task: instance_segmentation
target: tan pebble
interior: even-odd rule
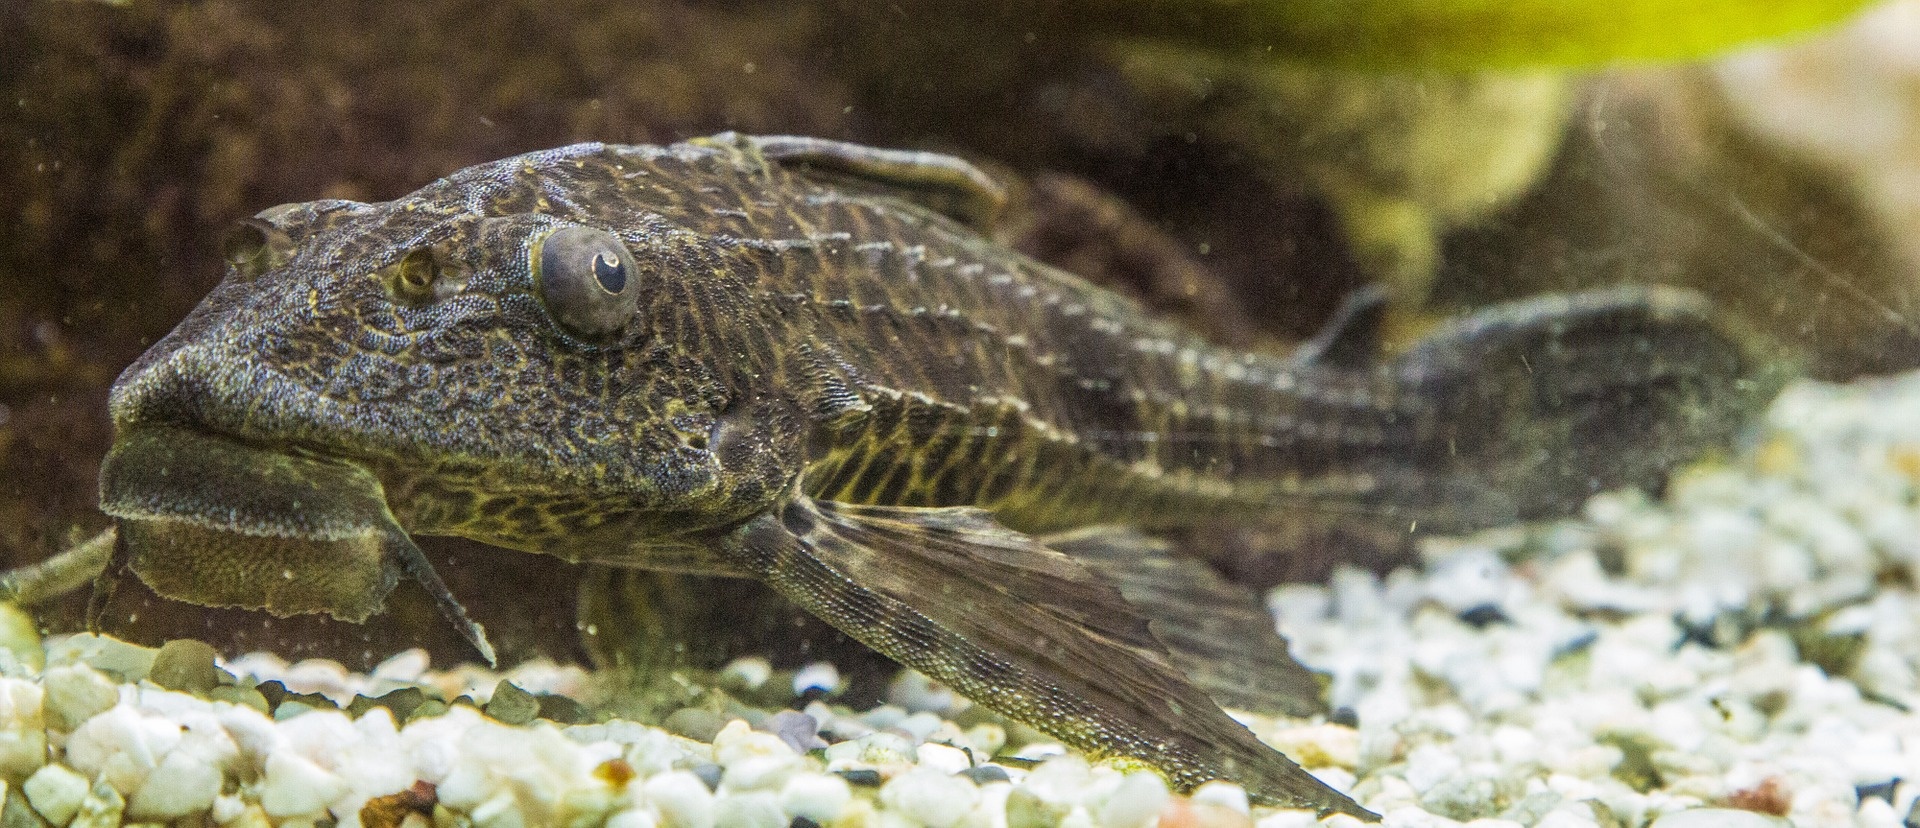
[[[56,730],[71,733],[88,719],[113,707],[118,701],[119,695],[117,687],[106,675],[84,664],[55,666],[43,673],[42,684],[46,692],[45,706],[48,726]]]
[[[261,806],[254,804],[246,807],[235,819],[230,822],[223,824],[222,828],[271,828],[273,823]]]
[[[0,648],[11,652],[16,661],[37,671],[45,666],[45,654],[36,622],[27,612],[11,602],[0,602]]]
[[[1266,741],[1275,748],[1305,768],[1336,767],[1351,769],[1358,765],[1359,743],[1358,731],[1353,728],[1329,724],[1285,728],[1273,733]]]
[[[90,783],[84,776],[60,764],[47,764],[37,771],[22,784],[23,792],[32,806],[42,817],[57,825],[64,825],[73,818],[88,794]]]
[[[1801,453],[1795,442],[1787,438],[1776,436],[1760,445],[1754,453],[1752,463],[1756,471],[1765,476],[1781,477],[1795,475],[1803,469]]]
[[[43,708],[44,692],[39,684],[19,679],[0,678],[0,776],[11,779],[24,779],[46,763],[47,741]]]
[[[195,694],[203,694],[227,681],[231,681],[233,677],[216,665],[217,652],[209,644],[191,639],[177,639],[166,642],[158,651],[147,678],[165,689]]]
[[[68,828],[111,828],[121,825],[125,802],[117,791],[103,781],[98,781],[80,806],[72,822],[68,823]]]

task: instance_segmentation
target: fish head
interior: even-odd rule
[[[762,511],[797,475],[795,432],[777,399],[741,380],[765,374],[726,331],[747,330],[764,347],[768,333],[708,236],[687,230],[637,197],[625,174],[632,159],[596,145],[578,145],[469,168],[389,203],[318,201],[273,207],[237,224],[226,243],[227,275],[189,316],[120,375],[109,400],[117,439],[102,470],[102,507],[117,518],[142,578],[169,580],[174,598],[364,616],[362,596],[393,580],[387,550],[409,533],[462,535],[493,544],[578,558],[618,556],[623,549],[681,544]],[[312,581],[339,569],[354,575],[342,586],[278,602],[244,597],[263,580]],[[211,543],[230,551],[183,573],[179,558]],[[215,594],[198,585],[239,569],[251,573]],[[248,556],[246,544],[278,551]]]

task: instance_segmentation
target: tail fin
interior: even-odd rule
[[[1552,516],[1572,512],[1592,493],[1623,485],[1658,486],[1672,466],[1730,445],[1794,372],[1790,363],[1768,353],[1759,337],[1691,291],[1663,287],[1635,286],[1525,300],[1491,307],[1442,326],[1389,364],[1398,385],[1435,416],[1410,468],[1415,497],[1410,512],[1425,528],[1459,531],[1510,519]]]

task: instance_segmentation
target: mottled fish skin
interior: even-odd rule
[[[1130,651],[1175,693],[1187,690],[1112,589],[1022,535],[1113,523],[1154,530],[1293,507],[1411,516],[1468,524],[1528,511],[1527,481],[1557,446],[1586,433],[1586,402],[1622,387],[1690,390],[1692,378],[1740,375],[1742,355],[1713,334],[1704,307],[1690,295],[1654,292],[1552,300],[1452,328],[1398,360],[1367,363],[1336,337],[1295,359],[1220,350],[1113,294],[994,244],[974,227],[993,207],[992,183],[954,159],[790,138],[757,139],[726,135],[668,147],[579,144],[467,168],[390,203],[323,201],[274,207],[252,221],[230,277],[119,379],[110,403],[122,436],[181,428],[231,441],[239,466],[266,464],[254,454],[318,459],[313,474],[356,480],[327,461],[371,470],[397,524],[410,534],[450,534],[573,560],[686,572],[759,576],[903,661],[948,638],[905,635],[924,619],[863,588],[889,574],[885,551],[917,523],[952,549],[993,548],[1018,570],[1021,555],[1039,555],[1091,605],[1119,608],[1102,644]],[[615,234],[630,252],[637,311],[600,339],[558,322],[536,272],[539,239],[570,226]],[[1245,731],[1187,741],[1147,729],[1124,737],[1183,786],[1269,762]],[[1514,351],[1626,314],[1646,335],[1626,345],[1560,349],[1603,357],[1545,389]],[[1018,673],[1068,711],[1086,707],[1073,687],[1100,690],[1099,666],[1067,660],[1064,674]],[[1250,785],[1256,797],[1372,816],[1346,798]],[[113,482],[137,477],[108,460],[102,507],[135,524],[146,517]],[[927,663],[961,672],[990,696],[1014,667],[952,665],[949,651]],[[1113,731],[1060,718],[1040,725],[1096,751]],[[349,529],[378,537],[379,511],[355,499]],[[978,507],[929,519],[876,507]],[[999,696],[1001,709],[1029,710],[1034,696],[1024,690]],[[1235,742],[1225,760],[1205,759],[1211,740]],[[1276,774],[1311,780],[1271,751]],[[256,533],[304,533],[276,524]]]

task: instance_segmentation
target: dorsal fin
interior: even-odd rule
[[[950,155],[922,151],[881,149],[852,143],[800,136],[751,136],[746,139],[768,160],[796,172],[821,171],[885,187],[898,197],[950,217],[984,234],[991,231],[1007,198],[1005,187],[969,162]]]
[[[1324,328],[1295,351],[1294,360],[1300,364],[1312,363],[1330,367],[1359,368],[1374,364],[1380,357],[1388,299],[1384,290],[1376,285],[1367,285],[1348,295]]]

